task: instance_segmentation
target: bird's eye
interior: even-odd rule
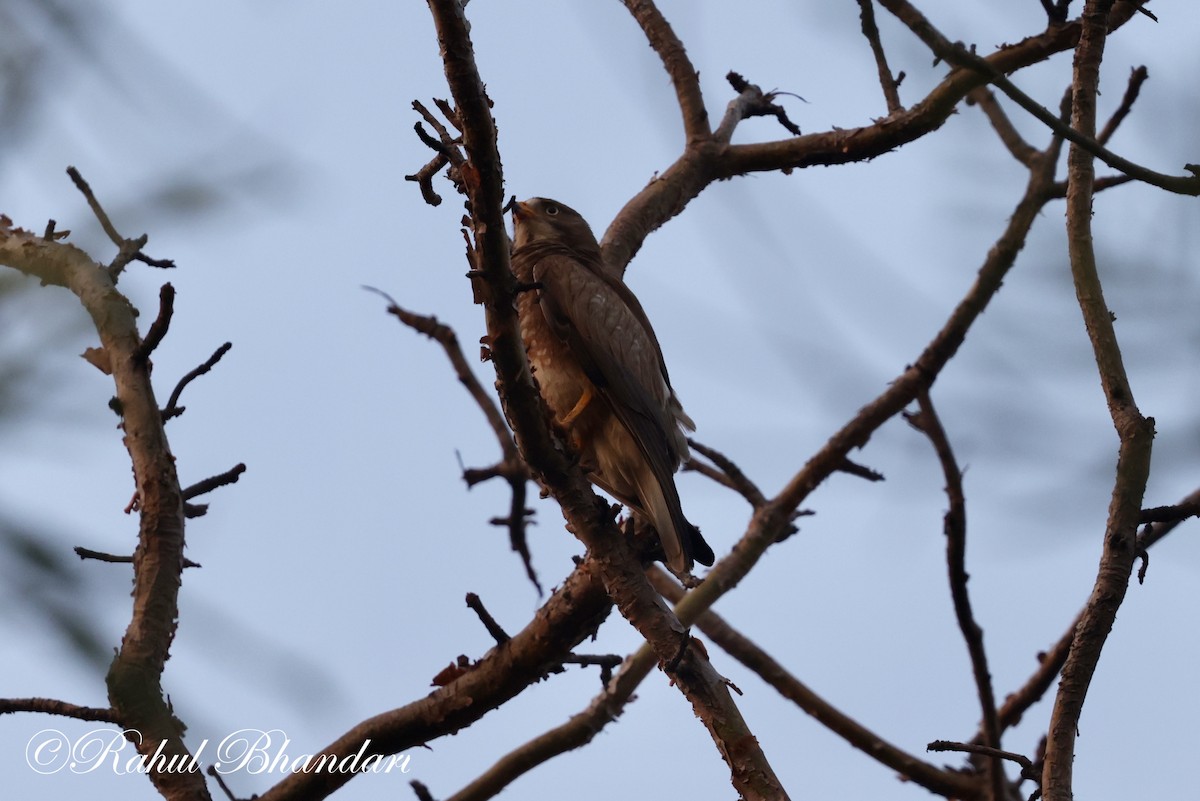
[[[559,214],[559,207],[553,204],[549,204],[545,206],[544,212],[549,216],[555,216]]]

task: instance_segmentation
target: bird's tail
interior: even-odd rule
[[[673,477],[668,476],[661,482],[649,464],[643,462],[635,476],[638,494],[646,514],[657,531],[669,568],[678,575],[689,574],[694,561],[710,567],[716,558],[711,548],[701,535],[699,530],[685,518]]]

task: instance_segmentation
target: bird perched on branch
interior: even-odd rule
[[[694,561],[711,566],[715,555],[698,530],[685,519],[673,475],[689,454],[683,428],[694,431],[694,424],[683,410],[671,386],[658,341],[640,303],[623,282],[604,268],[598,243],[583,216],[567,206],[546,198],[533,198],[513,205],[515,237],[512,264],[518,280],[530,287],[517,297],[521,333],[541,394],[558,423],[567,431],[591,480],[656,529],[669,568],[687,581]]]

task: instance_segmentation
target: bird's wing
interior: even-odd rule
[[[642,506],[654,522],[670,565],[677,570],[688,571],[692,555],[711,566],[714,554],[695,528],[684,517],[673,475],[682,457],[677,415],[683,414],[670,388],[659,344],[639,303],[623,283],[603,272],[602,267],[566,254],[555,254],[541,258],[534,268],[534,279],[540,286],[539,305],[551,329],[566,342],[573,356],[635,442],[644,462],[640,467],[630,466]]]
[[[677,424],[668,404],[671,393],[663,369],[660,349],[636,300],[624,285],[582,261],[565,254],[544,257],[535,267],[535,279],[540,285],[540,306],[550,326],[566,343],[588,377],[604,395],[651,462],[660,460],[667,476],[674,474],[680,455],[674,443],[674,428]]]

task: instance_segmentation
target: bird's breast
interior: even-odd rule
[[[562,420],[573,410],[591,383],[568,348],[547,322],[538,302],[535,291],[522,292],[518,299],[519,327],[533,373],[544,399],[557,419]]]

